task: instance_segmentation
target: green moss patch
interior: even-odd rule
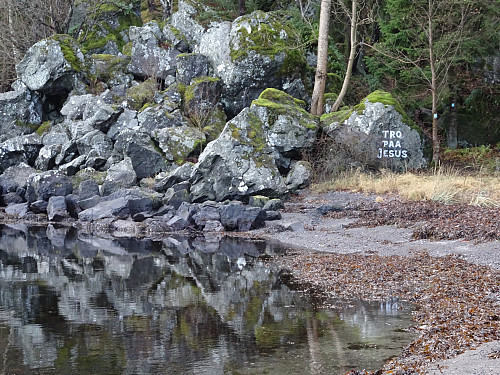
[[[131,87],[127,90],[127,97],[130,101],[131,107],[136,110],[140,110],[142,108],[147,108],[147,103],[153,102],[154,95],[157,90],[157,84],[156,79],[151,78],[138,85]]]
[[[334,113],[325,114],[321,116],[321,122],[325,124],[330,124],[334,122],[338,122],[341,124],[347,120],[355,111],[359,114],[363,114],[366,107],[365,105],[366,101],[373,103],[381,103],[387,106],[393,106],[396,111],[402,115],[403,122],[420,133],[421,131],[409,117],[403,109],[400,103],[390,93],[380,90],[376,90],[363,99],[360,103],[352,108],[343,109]]]
[[[117,72],[124,71],[129,63],[130,62],[130,58],[122,56],[118,56],[107,54],[93,54],[92,58],[96,63],[96,75],[98,79],[106,80],[112,78]]]
[[[278,74],[285,76],[290,76],[297,73],[302,74],[306,71],[307,64],[305,60],[305,54],[303,50],[297,46],[301,45],[300,41],[300,37],[286,20],[289,15],[285,12],[271,12],[265,13],[261,11],[257,11],[247,15],[243,16],[238,19],[235,26],[238,30],[236,38],[231,46],[230,56],[233,61],[241,60],[247,57],[250,51],[254,51],[258,54],[271,57],[273,59],[278,55],[284,55],[284,61]]]
[[[81,58],[83,55],[80,57],[77,55],[81,54],[81,49],[79,44],[71,36],[64,34],[57,34],[53,36],[52,35],[51,39],[58,42],[64,57],[71,67],[75,72],[79,72],[85,69],[84,62]]]
[[[119,26],[115,28],[111,24],[106,21],[107,16],[101,8],[101,20],[89,30],[82,34],[86,37],[81,41],[84,53],[89,53],[103,48],[110,41],[114,42],[122,52],[126,44],[121,33],[133,26],[142,26],[142,20],[133,11],[120,12],[118,19]],[[119,11],[114,5],[110,5],[111,8],[105,10],[109,13],[109,17],[114,17],[113,14]]]
[[[51,124],[51,122],[50,121],[46,121],[39,126],[35,132],[40,136],[41,136],[50,130]]]

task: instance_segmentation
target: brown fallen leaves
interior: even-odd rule
[[[367,226],[371,227],[381,225],[397,225],[401,227],[413,227],[413,239],[450,240],[460,239],[477,242],[483,242],[495,240],[500,240],[500,208],[488,208],[464,205],[446,205],[430,201],[403,201],[395,199],[384,203],[375,203],[364,209],[354,210],[347,210],[340,212],[334,212],[327,214],[334,217],[345,216],[359,218],[351,227]]]
[[[387,363],[382,370],[376,373],[362,372],[352,372],[352,374],[404,374],[421,373],[431,363],[437,360],[453,357],[484,342],[500,339],[500,271],[486,267],[470,264],[453,256],[434,258],[425,253],[410,257],[394,256],[390,257],[336,254],[297,254],[284,255],[278,262],[291,271],[294,276],[305,288],[322,294],[326,297],[343,298],[360,297],[358,298],[386,300],[392,295],[411,302],[418,307],[414,314],[419,337],[404,349],[400,356]]]

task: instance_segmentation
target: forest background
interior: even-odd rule
[[[393,93],[411,119],[429,139],[429,159],[437,163],[444,154],[440,148],[443,144],[451,148],[481,146],[497,151],[500,141],[500,125],[497,120],[500,109],[500,88],[498,74],[500,56],[500,1],[495,0],[239,0],[209,0],[202,3],[216,10],[221,19],[233,20],[240,15],[257,10],[283,12],[283,16],[292,21],[302,43],[291,47],[309,63],[308,75],[312,100],[311,112],[320,116],[324,111],[343,111],[357,104],[371,92],[378,89]],[[122,15],[124,22],[119,27],[120,31],[127,28],[131,13],[140,14],[139,23],[154,20],[165,22],[176,7],[176,0],[5,0],[0,5],[0,92],[8,91],[16,76],[15,66],[22,58],[27,49],[37,41],[55,34],[70,34],[81,43],[84,51],[91,52],[95,26],[111,13]],[[326,32],[320,20],[326,9],[328,16]],[[323,82],[319,92],[320,104],[317,103],[318,92],[314,84]],[[323,67],[315,63],[324,60]]]

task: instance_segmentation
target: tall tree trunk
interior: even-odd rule
[[[354,62],[357,44],[357,40],[356,36],[357,32],[357,0],[352,0],[351,20],[350,35],[350,51],[347,69],[346,72],[341,90],[337,98],[332,107],[330,112],[336,112],[340,106],[344,97],[346,93],[352,73]]]
[[[433,24],[433,0],[429,0],[428,3],[429,7],[428,12],[428,32],[429,50],[429,54],[431,73],[431,81],[432,109],[432,161],[437,165],[440,160],[440,145],[438,133],[438,115],[437,108],[438,104],[437,91],[437,86],[436,67],[434,59],[434,55]]]
[[[245,0],[239,0],[239,15],[241,16],[245,14],[246,12],[246,7]]]
[[[454,96],[453,101],[450,110],[450,118],[451,116],[450,124],[447,135],[447,147],[451,149],[456,149],[458,141],[457,126],[458,121],[457,116],[456,103],[456,99]]]
[[[331,4],[331,0],[321,0],[321,5],[318,43],[318,51],[317,66],[311,104],[311,114],[319,116],[323,113],[324,94],[325,90],[327,74],[328,41],[329,27]]]
[[[15,27],[17,13],[14,5],[12,1],[8,1],[7,5],[8,9],[7,17],[8,17],[9,36],[9,40],[12,46],[12,56],[16,64],[21,60],[21,55],[22,55],[21,51],[17,48],[16,42],[18,37],[16,32]]]

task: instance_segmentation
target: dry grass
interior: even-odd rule
[[[380,173],[374,174],[358,171],[346,172],[331,181],[318,184],[313,187],[314,192],[323,192],[331,190],[344,190],[380,194],[397,194],[408,200],[431,200],[445,204],[467,204],[486,207],[500,207],[500,176],[478,172],[473,174],[464,172],[451,168],[441,168],[425,173],[408,173],[398,174],[385,170]]]

